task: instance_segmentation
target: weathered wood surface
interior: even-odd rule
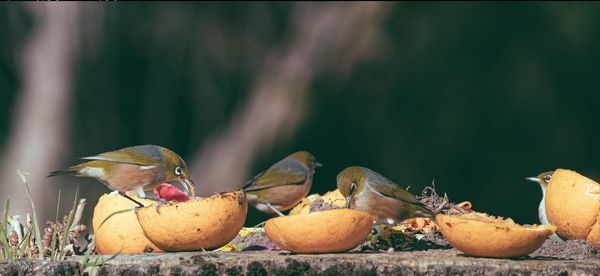
[[[445,275],[600,275],[600,260],[589,260],[581,261],[544,258],[498,259],[466,257],[454,250],[431,250],[412,252],[325,254],[317,255],[293,255],[262,251],[246,252],[190,252],[136,255],[123,254],[103,265],[88,271],[96,275]],[[78,275],[82,272],[81,257],[74,257],[64,262],[31,260],[7,261],[0,262],[0,275]],[[109,258],[110,256],[93,256],[93,258]]]
[[[600,275],[600,260],[575,261],[544,258],[498,259],[466,257],[454,250],[430,250],[428,251],[381,253],[348,253],[342,254],[298,255],[282,254],[278,252],[257,251],[249,252],[190,252],[137,255],[121,255],[102,266],[94,269],[93,274],[104,275],[244,275],[401,275],[438,275],[442,274],[479,275],[560,275]],[[95,256],[105,258],[110,256]]]
[[[4,261],[0,261],[0,275],[79,275],[81,271],[82,267],[80,263],[73,261],[48,261],[34,260],[26,259],[28,260]]]

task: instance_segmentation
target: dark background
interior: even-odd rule
[[[248,179],[295,150],[310,150],[324,166],[317,171],[311,193],[321,193],[335,188],[335,177],[340,170],[353,164],[369,167],[417,193],[435,179],[437,189],[455,201],[470,200],[476,210],[512,218],[521,223],[536,223],[541,192],[538,186],[523,179],[551,169],[568,168],[600,180],[599,71],[600,6],[595,3],[389,3],[380,16],[378,41],[371,46],[370,54],[348,70],[319,70],[308,85],[303,117],[290,134],[280,137],[256,154],[247,174]],[[72,98],[67,149],[52,167],[58,169],[76,162],[75,158],[132,145],[152,143],[171,148],[191,163],[201,150],[200,144],[215,131],[226,128],[233,115],[250,98],[258,69],[271,51],[290,37],[291,15],[300,3],[104,3],[85,7],[81,44],[73,69]],[[0,30],[3,36],[0,57],[0,144],[5,152],[11,132],[15,127],[15,102],[21,94],[22,76],[18,54],[35,24],[27,6],[4,2],[0,7]],[[99,194],[109,191],[94,180],[63,178],[58,180],[39,180],[58,189],[73,190],[73,183],[86,188],[84,194],[93,205]],[[251,209],[247,225],[256,224],[266,217]],[[97,21],[90,19],[90,14],[99,14]]]

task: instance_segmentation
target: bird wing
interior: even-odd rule
[[[102,153],[94,156],[84,157],[78,159],[93,160],[100,160],[121,163],[137,165],[142,166],[151,166],[160,164],[161,154],[159,149],[155,147],[149,145],[141,146],[130,147],[109,152]]]
[[[397,184],[381,176],[371,176],[378,179],[368,179],[369,185],[375,189],[376,191],[385,196],[393,198],[412,204],[418,205],[425,206],[422,202],[417,199],[414,195],[407,191]]]
[[[266,171],[260,173],[250,180],[246,182],[242,189],[247,192],[262,190],[278,186],[291,185],[302,185],[305,183],[310,172],[306,166],[299,162],[294,160],[290,160],[286,158],[274,165]]]

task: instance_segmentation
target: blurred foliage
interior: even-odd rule
[[[334,189],[336,173],[349,165],[364,165],[379,172],[416,193],[435,179],[437,188],[455,201],[470,200],[476,210],[512,217],[519,222],[535,223],[541,193],[537,185],[524,181],[524,177],[558,167],[570,168],[600,180],[600,143],[598,78],[600,5],[596,3],[398,3],[389,10],[383,25],[384,38],[372,59],[357,66],[348,75],[323,72],[311,86],[308,115],[291,140],[278,142],[258,157],[252,176],[295,150],[305,149],[314,153],[325,166],[318,169],[311,193]],[[83,52],[76,69],[71,138],[72,151],[67,163],[76,157],[136,144],[154,143],[172,148],[189,161],[208,134],[226,126],[233,112],[246,99],[265,56],[287,37],[293,3],[98,3],[84,10]],[[9,132],[14,99],[19,90],[18,58],[23,41],[32,24],[24,10],[12,2],[0,5],[0,26],[4,39],[0,54],[0,134]],[[249,225],[264,217],[253,211]],[[5,143],[6,135],[0,135],[0,142]]]

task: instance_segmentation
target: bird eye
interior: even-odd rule
[[[353,195],[356,191],[357,186],[356,183],[352,182],[350,189],[350,194]]]
[[[181,176],[183,175],[183,171],[181,167],[176,167],[174,171],[174,174],[177,176]]]
[[[547,175],[544,177],[544,181],[547,183],[549,183],[551,179],[551,175]]]

